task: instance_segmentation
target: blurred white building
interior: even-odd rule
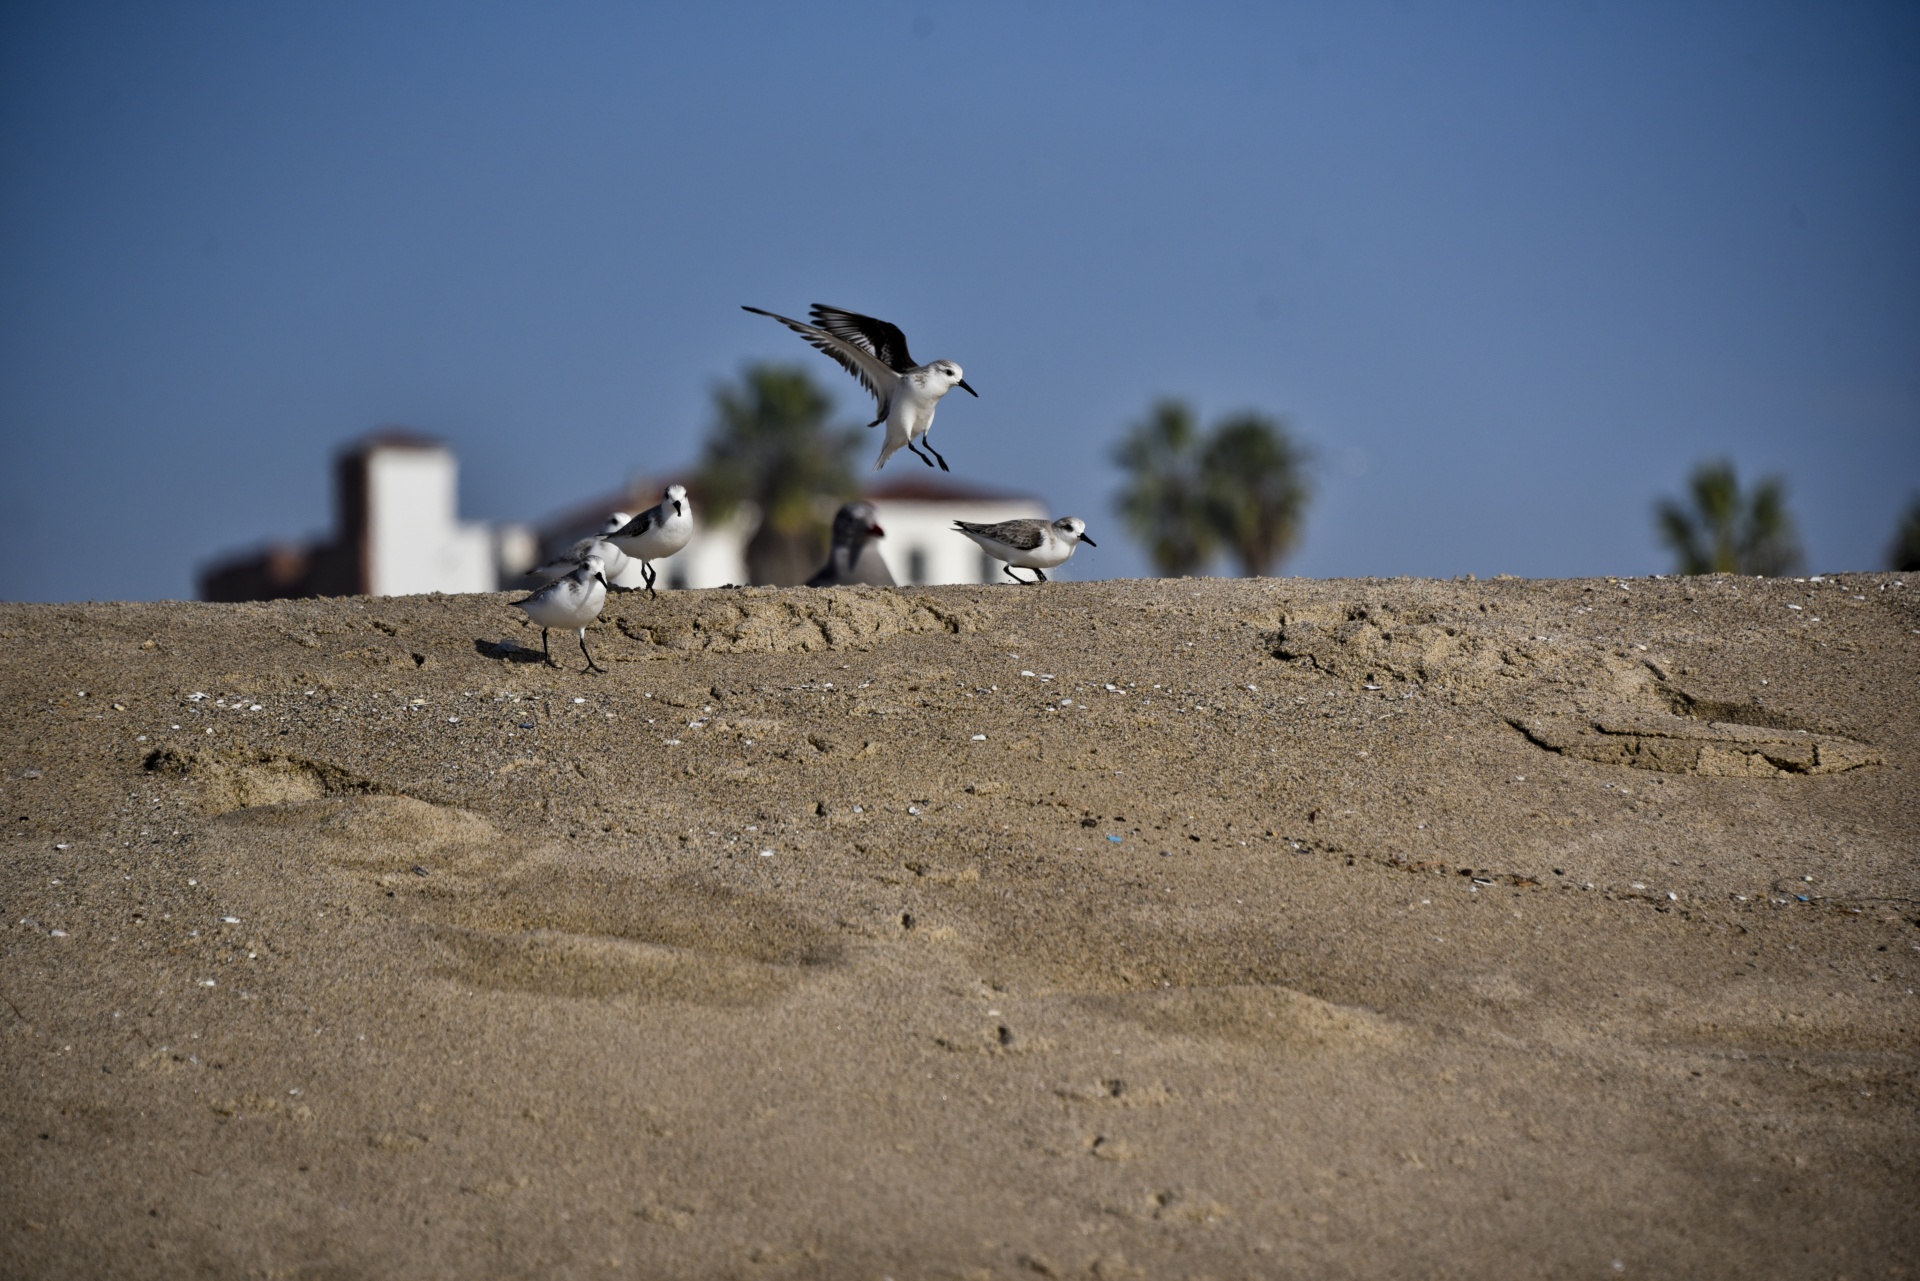
[[[487,525],[459,521],[457,510],[458,464],[452,452],[442,441],[392,433],[370,438],[348,456],[360,472],[354,483],[362,509],[357,534],[362,550],[367,595],[390,596],[434,592],[459,593],[497,590],[499,577],[493,535]]]
[[[517,560],[533,540],[509,528],[498,533],[485,524],[459,520],[457,508],[458,463],[452,451],[441,440],[400,429],[385,429],[345,445],[335,460],[336,527],[331,539],[279,544],[213,561],[200,572],[201,598],[228,601],[340,595],[398,595],[434,592],[456,593],[498,590],[504,556]]]

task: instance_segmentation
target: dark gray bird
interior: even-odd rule
[[[806,582],[809,587],[824,587],[860,584],[879,586],[896,586],[895,582],[877,546],[877,540],[885,535],[877,521],[873,503],[860,501],[843,505],[836,515],[833,526],[831,551],[826,565]]]

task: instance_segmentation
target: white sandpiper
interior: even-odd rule
[[[641,561],[647,591],[651,597],[657,597],[653,560],[671,557],[687,545],[694,531],[692,512],[685,487],[675,483],[666,489],[662,502],[640,514],[605,537],[629,557]]]
[[[858,501],[843,505],[836,515],[833,526],[831,548],[827,564],[806,582],[808,587],[824,587],[862,584],[878,586],[896,586],[895,582],[875,542],[885,534],[876,519],[876,510],[872,502]]]
[[[1063,564],[1071,557],[1079,544],[1098,547],[1085,533],[1085,523],[1077,517],[1064,517],[1051,522],[1034,519],[1018,519],[992,524],[955,521],[955,529],[969,537],[991,557],[1005,562],[1002,570],[1017,583],[1048,582],[1045,570]],[[1036,575],[1036,580],[1022,580],[1012,571],[1015,566],[1031,569]]]
[[[869,427],[886,423],[885,439],[874,469],[880,470],[894,453],[905,447],[930,466],[950,470],[943,457],[924,439],[930,430],[939,400],[956,386],[977,397],[958,364],[943,359],[919,366],[909,354],[903,331],[888,322],[816,303],[809,312],[816,324],[809,324],[746,305],[742,309],[775,319],[806,338],[809,343],[852,373],[877,400],[877,415]],[[933,458],[920,452],[919,441]]]
[[[561,627],[577,630],[581,651],[586,656],[589,670],[604,671],[593,659],[584,639],[586,629],[600,614],[607,598],[607,583],[602,560],[590,554],[576,569],[524,599],[512,603],[542,627],[543,655],[550,666],[559,666],[551,656],[548,640],[548,629]]]
[[[551,582],[577,567],[590,555],[601,557],[610,590],[622,590],[615,584],[628,567],[630,558],[618,547],[607,540],[607,536],[621,528],[633,518],[629,513],[615,512],[605,521],[596,535],[581,539],[557,556],[528,571],[529,576],[543,582]]]

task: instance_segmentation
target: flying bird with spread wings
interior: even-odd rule
[[[775,319],[797,333],[852,374],[877,401],[877,416],[868,426],[886,425],[885,439],[874,468],[879,471],[900,448],[907,448],[928,465],[950,470],[944,457],[926,440],[939,400],[956,386],[977,397],[958,364],[944,359],[918,365],[909,353],[904,331],[889,322],[815,303],[809,313],[815,323],[809,324],[747,305],[743,310]]]

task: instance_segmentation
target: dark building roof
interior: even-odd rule
[[[1034,501],[1036,496],[1028,493],[996,489],[929,475],[917,476],[909,474],[898,479],[883,481],[867,488],[863,496],[870,501],[923,502],[961,502],[968,503]]]
[[[357,553],[332,541],[318,541],[307,544],[272,544],[261,550],[236,554],[205,564],[198,573],[199,596],[201,600],[231,602],[365,594],[366,589]]]
[[[382,448],[437,450],[448,448],[446,440],[402,426],[387,425],[343,443],[336,453],[341,457],[360,455]]]

